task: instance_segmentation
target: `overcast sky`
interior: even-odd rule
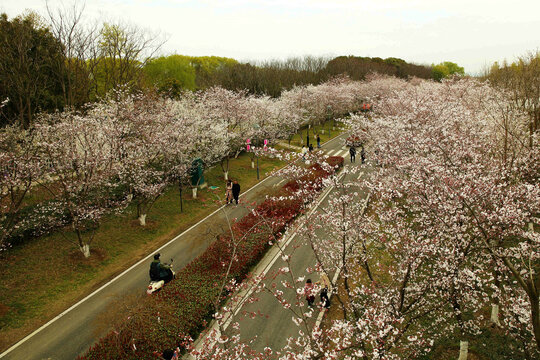
[[[452,60],[465,68],[466,72],[475,74],[494,61],[510,60],[529,51],[540,50],[540,0],[457,0],[449,1],[427,0],[203,0],[86,0],[86,18],[119,19],[168,34],[168,40],[163,49],[163,54],[212,55],[231,57],[240,60],[258,60],[306,55],[349,55],[377,57],[398,57],[410,62],[429,64]],[[10,18],[29,8],[45,15],[45,0],[0,0],[0,12],[6,12]],[[56,0],[48,1],[54,7],[62,2]]]

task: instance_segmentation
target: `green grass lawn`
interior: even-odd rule
[[[333,127],[334,123],[333,121],[328,121],[323,124],[317,125],[310,128],[309,131],[310,143],[313,143],[314,147],[316,147],[316,136],[318,133],[321,139],[321,144],[341,134],[344,130],[343,123],[336,121],[335,124],[335,131]],[[308,126],[301,128],[292,138],[290,144],[292,145],[301,147],[301,146],[306,144],[306,138]]]
[[[39,238],[0,254],[0,349],[4,349],[11,343],[49,319],[112,277],[209,214],[220,206],[213,192],[207,188],[198,190],[198,199],[192,199],[191,190],[187,187],[183,193],[183,213],[180,213],[179,192],[177,186],[170,186],[158,200],[147,215],[147,227],[140,227],[136,218],[136,209],[131,205],[123,214],[106,218],[98,230],[91,246],[91,258],[85,259],[75,245],[74,233],[66,230],[63,237],[59,231],[47,236]],[[251,168],[251,161],[248,154],[243,153],[236,159],[231,159],[230,164],[229,177],[238,180],[242,187],[243,192],[257,183],[256,170]],[[218,165],[205,171],[205,179],[209,186],[218,186],[224,194],[224,183],[221,167]],[[286,165],[278,160],[261,158],[259,162],[261,180],[273,170]]]

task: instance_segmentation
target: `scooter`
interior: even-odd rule
[[[150,295],[161,290],[165,284],[165,280],[159,280],[157,281],[151,280],[147,288],[146,292],[149,296]],[[175,277],[175,273],[172,269],[172,264],[173,260],[172,258],[170,264],[164,263],[164,264],[170,266],[169,270],[172,274],[172,279],[176,278]]]

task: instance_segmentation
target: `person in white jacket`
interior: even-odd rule
[[[301,154],[302,152],[302,158],[304,162],[306,159],[306,155],[308,151],[307,147],[304,144],[302,147]]]

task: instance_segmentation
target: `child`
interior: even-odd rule
[[[308,306],[313,306],[315,298],[314,291],[314,286],[311,280],[312,279],[307,279],[304,291],[305,293],[306,299]]]

